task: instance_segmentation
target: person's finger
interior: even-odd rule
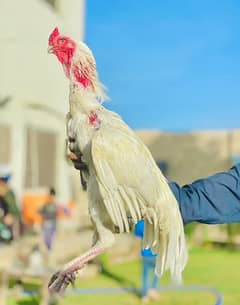
[[[71,160],[74,161],[78,160],[80,158],[74,153],[72,152],[68,155]]]

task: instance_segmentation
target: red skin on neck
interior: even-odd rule
[[[79,82],[84,88],[93,87],[91,80],[86,76],[81,75],[78,67],[74,67],[73,72],[75,78],[77,82]]]
[[[94,126],[98,125],[99,123],[99,119],[96,113],[92,111],[91,111],[89,115],[89,125]]]

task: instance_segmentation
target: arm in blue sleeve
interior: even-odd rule
[[[240,221],[240,164],[238,164],[229,170],[229,171],[216,174],[205,179],[198,180],[191,184],[181,187],[177,184],[173,182],[169,182],[169,185],[179,204],[180,209],[184,224],[190,223],[195,221],[208,224],[235,223]]]
[[[144,220],[140,220],[135,226],[134,233],[135,236],[141,238],[143,238],[144,232]]]

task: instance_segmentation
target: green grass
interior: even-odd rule
[[[201,285],[213,287],[220,291],[224,298],[224,305],[235,305],[240,303],[240,254],[237,252],[230,252],[226,250],[194,248],[190,252],[189,262],[184,273],[185,285]],[[78,287],[86,288],[93,287],[111,287],[128,286],[140,288],[140,261],[133,261],[127,263],[107,266],[108,276],[100,274],[94,278],[79,280],[76,283]],[[73,295],[64,297],[59,303],[61,305],[90,305],[94,304],[99,305],[104,304],[125,305],[138,305],[141,303],[139,297],[133,294],[121,294],[117,295]],[[180,292],[161,292],[159,302],[164,305],[210,305],[215,304],[215,297],[207,292]],[[23,298],[19,300],[10,299],[8,305],[24,305],[37,304],[29,298]],[[161,281],[163,285],[169,284],[169,276],[165,275]]]

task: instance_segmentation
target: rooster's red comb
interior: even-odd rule
[[[60,35],[58,28],[56,27],[50,35],[49,38],[49,45],[53,44],[54,39],[58,36]]]

